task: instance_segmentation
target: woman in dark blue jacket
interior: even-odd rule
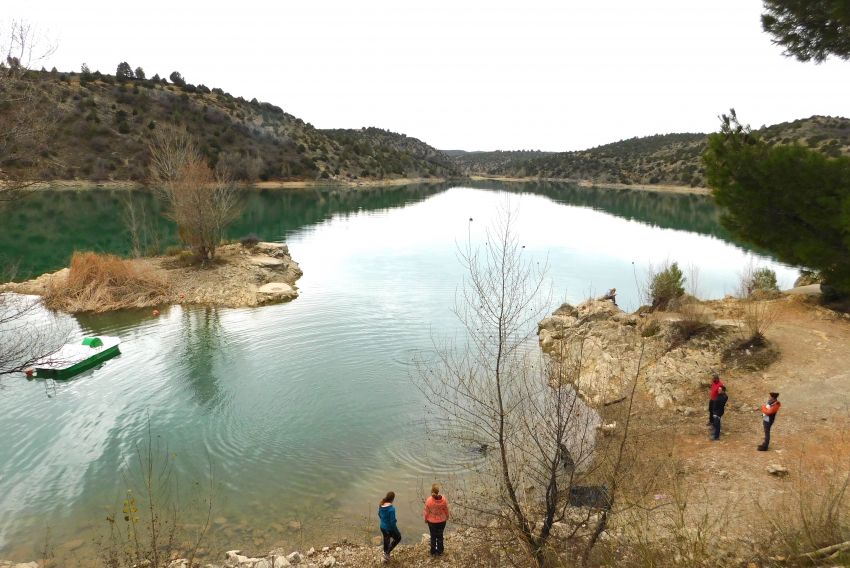
[[[378,511],[378,516],[380,520],[380,527],[383,537],[383,558],[384,562],[389,562],[391,552],[399,543],[402,538],[397,526],[396,511],[393,503],[395,496],[394,492],[390,491],[381,502]]]

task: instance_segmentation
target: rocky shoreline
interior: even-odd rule
[[[228,550],[219,555],[220,560],[194,561],[191,567],[189,558],[174,558],[165,565],[169,568],[280,568],[294,566],[301,568],[363,567],[382,565],[381,536],[375,536],[372,545],[355,544],[345,540],[318,548],[312,547],[306,550],[292,550],[285,548],[276,548],[264,554],[257,554],[241,549]],[[421,568],[433,566],[478,566],[485,555],[491,561],[492,552],[476,529],[468,528],[445,533],[446,553],[438,559],[429,555],[429,535],[403,535],[403,543],[393,551],[393,563],[411,568]],[[19,563],[7,560],[0,560],[0,568],[43,568],[56,565],[50,561],[44,566],[37,561]],[[505,558],[506,551],[495,552],[496,557]],[[416,545],[407,543],[418,538]]]
[[[660,409],[674,407],[681,412],[694,395],[706,387],[710,373],[737,367],[753,366],[752,370],[771,364],[779,354],[765,350],[742,348],[739,355],[732,347],[746,339],[742,312],[753,304],[731,297],[720,300],[706,301],[689,298],[681,310],[653,313],[643,310],[627,314],[610,300],[589,300],[576,306],[565,304],[538,324],[538,337],[542,351],[551,357],[568,360],[578,369],[576,387],[585,400],[595,407],[607,406],[624,398],[633,378],[637,375],[642,389]],[[790,296],[760,300],[759,309],[781,308],[783,304],[795,300]]]
[[[303,274],[297,262],[292,259],[286,243],[260,242],[250,246],[235,244],[222,245],[217,250],[216,261],[204,267],[186,263],[180,256],[164,256],[130,259],[126,261],[137,270],[158,275],[167,283],[167,293],[156,305],[201,305],[223,307],[250,307],[290,301],[299,296],[295,283]],[[25,282],[0,285],[0,292],[11,292],[34,295],[45,295],[51,286],[61,286],[70,269],[65,268],[55,272],[46,274]],[[99,310],[70,309],[70,312]]]
[[[349,189],[354,189],[368,187],[385,187],[415,184],[436,183],[443,183],[450,180],[444,177],[400,177],[398,178],[363,178],[354,180],[334,179],[260,181],[253,183],[238,184],[238,188],[246,190],[281,189],[306,189],[326,187]],[[71,191],[90,190],[138,190],[149,188],[149,184],[131,180],[109,180],[105,181],[83,180],[68,180],[59,179],[55,180],[33,182],[27,189],[31,191],[58,191],[67,190]]]

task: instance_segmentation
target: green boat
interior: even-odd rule
[[[80,343],[65,345],[56,353],[38,362],[34,366],[37,378],[45,378],[66,379],[95,366],[119,354],[120,338],[108,336],[85,337]]]

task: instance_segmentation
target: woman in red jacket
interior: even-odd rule
[[[432,484],[431,495],[426,501],[424,508],[424,518],[429,527],[430,537],[430,555],[435,556],[442,555],[444,550],[443,541],[443,536],[446,524],[449,517],[449,512],[446,499],[440,493],[440,488],[438,484]]]

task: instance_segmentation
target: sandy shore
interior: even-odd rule
[[[392,179],[320,180],[276,181],[259,182],[252,184],[238,184],[241,189],[303,189],[321,187],[349,188],[354,189],[362,187],[383,187],[416,184],[447,182],[447,178],[396,178]],[[55,190],[90,190],[94,189],[115,190],[135,190],[144,188],[149,186],[141,182],[126,180],[98,181],[83,180],[54,180],[34,183],[27,189],[32,191]]]
[[[503,176],[486,176],[474,175],[469,178],[476,181],[496,181],[522,183],[535,182],[543,181],[548,182],[573,183],[583,188],[588,188],[622,190],[631,190],[665,193],[691,194],[698,195],[710,195],[712,191],[708,188],[659,184],[631,184],[605,183],[595,182],[591,180],[578,180],[566,178],[519,178]]]
[[[399,178],[395,179],[367,179],[348,181],[326,180],[282,181],[259,182],[246,187],[261,189],[297,189],[319,187],[340,187],[347,188],[370,187],[380,187],[428,183],[442,183],[448,180],[445,178]]]
[[[350,189],[397,186],[415,184],[432,184],[449,182],[449,178],[396,178],[391,179],[325,180],[268,181],[251,184],[240,184],[241,188],[248,190],[253,189],[277,190],[294,189],[306,189],[324,187],[345,188]],[[652,192],[703,195],[711,195],[709,188],[659,184],[634,184],[602,183],[589,180],[579,180],[564,178],[519,178],[504,176],[491,176],[473,175],[467,178],[476,181],[493,181],[519,183],[537,182],[542,181],[558,183],[572,183],[584,188],[645,191]],[[134,190],[148,187],[144,183],[126,180],[118,181],[55,180],[44,182],[39,182],[31,186],[31,190]]]

